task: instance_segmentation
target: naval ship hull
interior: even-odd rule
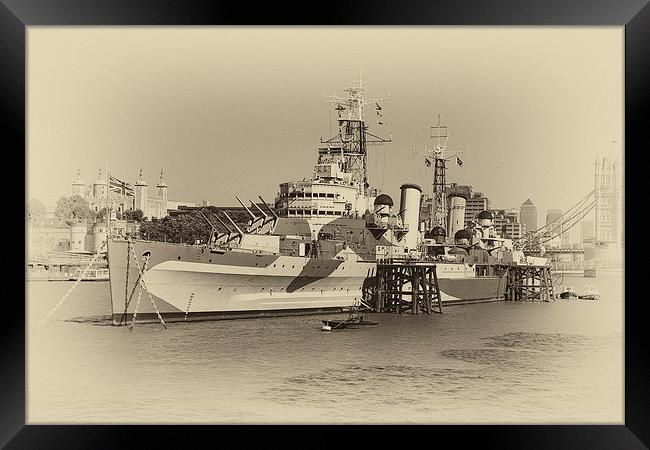
[[[375,262],[348,261],[231,251],[212,251],[208,248],[188,245],[137,240],[131,241],[109,239],[108,246],[112,315],[113,325],[126,325],[131,322],[137,305],[136,322],[159,321],[153,303],[166,322],[207,320],[298,315],[345,311],[374,287]],[[472,270],[463,264],[443,263],[437,269],[443,304],[462,304],[502,300],[505,289],[506,277],[475,277]],[[143,291],[138,305],[140,271],[144,263],[142,255],[149,254],[143,277],[144,283],[151,297]]]

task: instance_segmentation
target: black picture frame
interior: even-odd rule
[[[0,0],[0,84],[6,152],[17,155],[26,150],[25,118],[26,28],[32,25],[191,25],[485,25],[625,26],[625,154],[630,156],[632,164],[625,163],[626,204],[635,205],[627,201],[627,193],[636,191],[635,181],[644,177],[631,175],[640,165],[632,166],[647,145],[649,84],[650,76],[650,7],[647,0],[509,0],[487,1],[455,0],[428,2],[420,0],[403,4],[387,1],[321,2],[310,5],[306,2],[246,2],[154,0]],[[650,373],[646,346],[644,298],[640,295],[625,303],[625,425],[441,426],[418,428],[418,438],[427,438],[426,445],[451,445],[459,447],[474,439],[484,448],[590,448],[646,448],[650,443]],[[0,372],[2,382],[0,443],[8,448],[133,448],[138,438],[149,448],[159,444],[187,446],[189,440],[208,438],[207,445],[226,445],[224,430],[208,426],[47,426],[25,425],[25,310],[18,298],[5,301]],[[249,446],[251,438],[262,437],[266,443],[276,441],[275,433],[286,431],[285,427],[265,427],[258,433],[239,427],[230,427],[228,435],[237,435]],[[634,290],[634,280],[643,280],[641,263],[634,262],[625,254],[625,299]],[[329,437],[337,436],[341,430],[319,429],[294,442],[305,445],[328,445]],[[367,445],[391,429],[363,429],[363,444]],[[626,219],[626,234],[633,237],[638,228],[628,225],[637,221]],[[401,429],[397,438],[412,431]]]

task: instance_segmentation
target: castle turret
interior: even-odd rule
[[[164,181],[163,176],[163,170],[161,169],[160,179],[156,187],[158,200],[157,205],[158,205],[157,210],[156,217],[161,218],[167,216],[167,185]]]
[[[107,180],[104,178],[102,178],[102,169],[99,170],[98,178],[94,181],[93,186],[93,196],[95,199],[107,197]]]
[[[140,168],[139,179],[135,182],[134,189],[135,194],[134,205],[135,209],[143,211],[144,215],[147,216],[148,202],[148,186],[146,182],[143,178],[142,172],[142,168]]]
[[[75,180],[73,181],[72,186],[72,196],[81,196],[82,198],[86,198],[86,187],[85,183],[81,180],[80,175],[80,171],[78,168],[77,172],[77,176]]]
[[[162,199],[163,199],[163,202],[166,206],[167,196],[167,185],[164,181],[163,176],[163,171],[161,168],[161,172],[159,181],[157,185],[156,184],[157,192],[157,196]]]
[[[70,225],[70,250],[76,252],[81,252],[85,250],[85,243],[87,231],[87,222],[78,222]]]

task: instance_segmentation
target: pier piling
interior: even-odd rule
[[[551,270],[550,266],[522,265],[507,265],[508,274],[507,277],[506,299],[512,301],[535,300],[550,302],[554,297],[554,291]]]
[[[435,263],[414,261],[405,259],[386,259],[378,262],[375,278],[376,284],[373,298],[374,308],[377,312],[389,312],[401,314],[405,312],[416,314],[437,312],[442,313],[441,293],[439,289]],[[438,311],[434,310],[434,303],[437,303]]]

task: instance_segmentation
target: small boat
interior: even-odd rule
[[[579,300],[580,299],[591,300],[599,300],[600,296],[599,294],[596,286],[588,286],[583,294],[578,295]]]
[[[574,298],[578,298],[578,294],[574,292],[572,287],[567,287],[564,292],[563,292],[559,294],[559,298],[564,299]]]
[[[355,310],[351,310],[348,318],[343,320],[335,320],[327,319],[322,321],[324,325],[321,328],[322,331],[329,331],[338,329],[351,328],[355,328],[359,326],[370,326],[379,325],[379,323],[373,321],[367,320],[365,314],[360,314]]]

